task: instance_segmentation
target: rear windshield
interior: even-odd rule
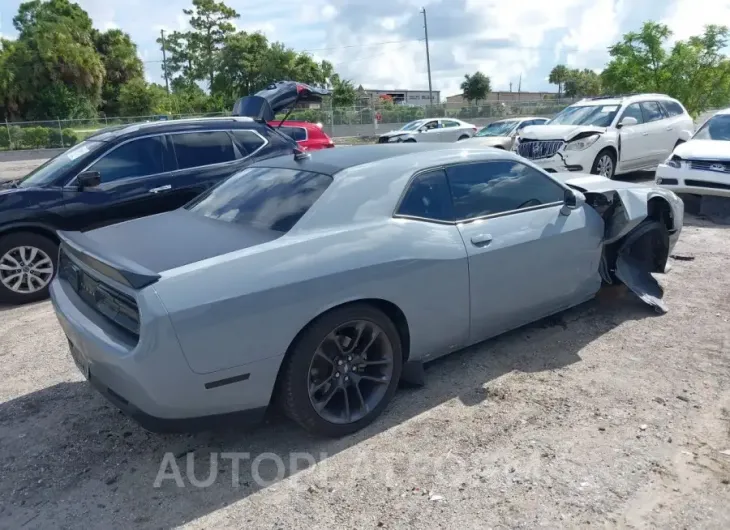
[[[231,177],[205,195],[186,206],[188,210],[210,218],[226,222],[242,224],[284,233],[289,231],[312,206],[332,182],[332,178],[327,175],[291,169],[269,168],[257,168],[247,168]]]

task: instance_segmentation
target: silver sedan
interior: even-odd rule
[[[474,136],[478,129],[475,125],[457,119],[437,118],[416,120],[408,123],[399,129],[380,135],[377,143],[398,143],[405,142],[409,143],[422,142],[454,142],[464,140]]]
[[[152,431],[182,430],[242,416],[255,421],[275,402],[304,429],[333,437],[356,432],[382,414],[402,378],[419,381],[423,363],[592,299],[603,283],[623,282],[649,304],[663,312],[662,292],[650,273],[663,271],[683,224],[683,204],[672,192],[654,187],[611,181],[596,175],[550,174],[508,151],[468,148],[463,144],[356,146],[274,158],[252,164],[182,209],[85,232],[63,232],[58,275],[51,287],[52,302],[78,368],[107,399]]]

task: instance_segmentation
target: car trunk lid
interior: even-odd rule
[[[329,90],[294,81],[280,81],[271,84],[264,89],[251,96],[242,97],[234,104],[233,115],[248,117],[262,121],[269,121],[274,120],[276,114],[301,102],[321,102],[323,97],[330,94]]]

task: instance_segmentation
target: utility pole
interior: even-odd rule
[[[170,93],[168,77],[168,72],[166,62],[166,50],[165,41],[164,30],[161,30],[161,41],[162,45],[163,63],[163,69],[166,87],[167,92],[168,96]]]
[[[510,93],[512,92],[512,88],[513,84],[512,82],[509,82],[509,89]]]
[[[429,91],[429,95],[430,105],[433,106],[433,100],[432,83],[431,72],[430,59],[429,44],[427,22],[427,17],[425,7],[423,7],[421,11],[423,15],[424,22],[425,38],[426,51],[427,65],[428,75]]]

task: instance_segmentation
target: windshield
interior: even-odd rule
[[[619,109],[619,105],[584,105],[580,106],[569,106],[559,113],[551,120],[546,124],[551,125],[589,125],[603,127],[609,127],[613,121]]]
[[[475,136],[480,137],[495,137],[508,136],[512,132],[519,122],[517,121],[502,121],[492,123],[480,130]]]
[[[80,157],[97,150],[105,144],[97,141],[86,140],[42,164],[26,176],[18,183],[18,187],[33,187],[45,185],[52,182],[63,172],[75,164],[76,160]]]
[[[424,120],[417,120],[406,124],[399,130],[409,131],[418,129],[424,122]]]
[[[720,115],[716,115],[709,119],[694,135],[693,139],[708,140],[730,141],[730,114],[724,114]]]
[[[227,222],[247,225],[262,229],[287,233],[311,207],[332,182],[332,178],[327,175],[292,169],[270,168],[257,168],[246,169],[228,179],[205,195],[187,205],[186,209],[212,219]]]

